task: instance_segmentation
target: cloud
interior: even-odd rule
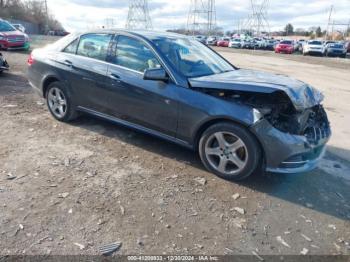
[[[330,6],[333,4],[335,8],[334,18],[338,21],[348,22],[350,14],[350,0],[298,0],[290,1],[270,0],[270,4],[268,12],[269,23],[273,30],[282,30],[287,23],[292,23],[295,28],[308,28],[312,26],[320,26],[325,28],[327,23]],[[115,22],[115,27],[123,28],[125,26],[128,10],[128,0],[57,0],[48,2],[51,11],[62,24],[70,31],[77,30],[83,30],[93,27],[100,27],[105,24],[106,18],[113,18]],[[190,0],[178,0],[174,1],[166,0],[149,0],[150,15],[152,19],[154,28],[160,30],[186,27],[188,13],[190,6]],[[239,20],[246,19],[250,13],[250,1],[246,0],[216,0],[217,24],[227,30],[234,29]]]

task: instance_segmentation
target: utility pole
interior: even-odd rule
[[[327,26],[326,37],[325,35],[326,39],[326,41],[329,37],[329,28],[331,24],[332,15],[334,6],[332,5],[331,4],[330,13],[329,11],[329,16]],[[333,36],[333,26],[332,28],[332,38]]]
[[[193,35],[197,33],[203,34],[208,36],[214,32],[216,28],[216,5],[215,0],[191,0],[190,8],[188,16],[187,26],[187,30]]]
[[[346,35],[350,28],[350,19],[348,22],[336,21],[333,18],[335,12],[333,4],[330,9],[328,20],[327,28],[326,39],[328,39],[333,40],[334,36],[334,34],[335,26],[344,28],[345,26],[346,30],[345,28],[343,32],[344,34],[344,38],[346,38]],[[329,31],[331,27],[331,33],[330,35]]]
[[[45,31],[46,35],[49,31],[49,20],[48,9],[47,0],[44,0],[45,10],[45,16],[46,20]]]
[[[153,28],[151,19],[149,13],[148,4],[148,0],[129,0],[129,8],[126,26],[127,29],[144,29],[149,30]]]

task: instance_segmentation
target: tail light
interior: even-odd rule
[[[27,61],[28,66],[29,66],[33,65],[35,61],[32,53],[31,53]]]

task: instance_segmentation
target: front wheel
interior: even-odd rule
[[[54,118],[60,121],[65,122],[69,122],[77,117],[77,113],[73,102],[71,98],[65,85],[60,82],[53,82],[48,86],[46,93],[46,98],[48,107],[50,112]]]
[[[219,123],[208,128],[203,134],[199,143],[199,152],[202,162],[207,169],[216,175],[222,178],[235,181],[240,181],[252,175],[254,171],[258,169],[261,158],[261,152],[259,144],[253,135],[247,129],[231,123]]]

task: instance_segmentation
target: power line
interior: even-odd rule
[[[144,29],[148,30],[153,28],[151,19],[149,13],[148,4],[148,0],[129,0],[129,8],[126,26],[127,29]]]
[[[332,4],[330,10],[329,14],[327,26],[326,39],[330,39],[329,38],[333,39],[334,35],[335,27],[346,27],[346,29],[344,31],[344,37],[346,37],[346,34],[349,32],[350,28],[350,18],[348,22],[341,21],[337,21],[333,19],[333,18],[335,11],[334,7]]]
[[[250,30],[253,34],[260,36],[263,33],[270,33],[270,26],[268,20],[268,16],[269,0],[252,0],[250,1],[251,5],[251,13],[249,16],[245,27]]]
[[[187,26],[187,30],[192,34],[201,33],[201,34],[210,35],[215,31],[216,27],[216,7],[215,0],[191,0],[191,3],[188,18]]]

